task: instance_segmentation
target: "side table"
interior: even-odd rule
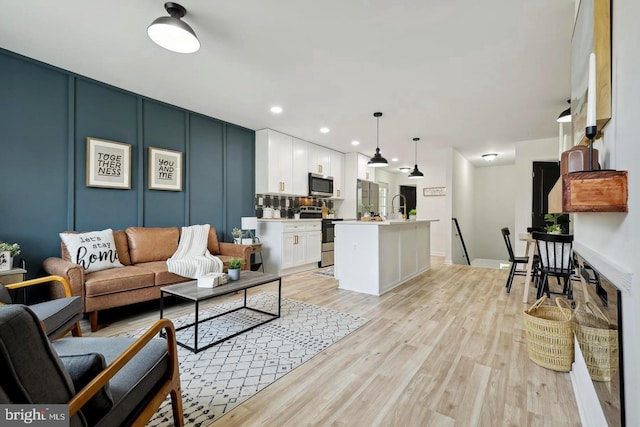
[[[256,263],[251,265],[249,269],[253,270],[253,265],[257,265],[256,266],[260,265],[262,267],[262,271],[264,274],[264,266],[262,250],[262,243],[253,243],[252,246],[251,244],[252,248],[251,254],[254,255],[254,259],[256,259]],[[257,254],[260,254],[260,264],[257,263]],[[257,271],[258,267],[254,270]]]
[[[22,268],[14,268],[4,271],[0,271],[0,283],[6,285],[21,282],[26,280],[26,276],[27,270]]]

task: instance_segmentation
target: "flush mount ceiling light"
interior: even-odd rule
[[[320,132],[325,134],[330,132],[330,129],[327,127],[322,127],[321,129],[320,127]]]
[[[411,168],[410,167],[400,167],[399,170],[403,173],[409,173],[407,172],[411,171]]]
[[[572,119],[571,114],[571,108],[569,107],[560,114],[557,119],[557,122],[562,123],[566,123],[571,122]],[[570,100],[566,100],[568,101],[566,102],[570,104]]]
[[[368,167],[384,167],[388,166],[387,160],[381,156],[379,146],[379,119],[382,115],[382,112],[374,112],[374,116],[377,120],[377,133],[376,148],[376,152],[373,156],[368,163]]]
[[[166,2],[164,6],[170,16],[165,16],[157,18],[147,29],[148,36],[158,45],[168,50],[179,53],[193,53],[200,49],[200,43],[195,33],[191,27],[180,19],[185,16],[187,12],[184,7],[176,3],[170,2]]]
[[[485,154],[481,156],[485,161],[489,161],[489,162],[494,160],[494,159],[498,157],[498,154],[494,153],[488,153],[490,154]]]
[[[356,146],[360,144],[360,142],[356,140],[354,140],[350,143],[355,146]]]
[[[393,162],[397,162],[400,160],[396,157],[395,157],[390,160]]]
[[[419,171],[417,163],[417,142],[418,142],[420,138],[415,137],[417,138],[413,138],[413,139],[415,146],[415,165],[413,171],[409,174],[408,178],[411,179],[419,179],[424,178],[424,174],[423,173]]]
[[[278,106],[272,106],[270,109],[271,112],[275,114],[279,114],[283,112],[283,111],[282,107]]]

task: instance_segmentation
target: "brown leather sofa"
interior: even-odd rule
[[[113,230],[114,238],[119,260],[125,266],[86,273],[81,266],[71,262],[65,246],[61,242],[61,257],[51,257],[44,260],[43,267],[48,274],[62,276],[69,282],[73,295],[82,297],[84,304],[84,312],[90,314],[91,331],[96,332],[98,327],[97,311],[160,298],[160,290],[161,286],[187,281],[191,279],[168,272],[166,260],[174,254],[178,246],[180,229],[176,227],[162,228],[130,227],[125,230]],[[223,261],[226,270],[229,260],[235,257],[244,259],[243,269],[249,269],[252,246],[218,242],[215,228],[211,226],[208,239],[208,251]]]

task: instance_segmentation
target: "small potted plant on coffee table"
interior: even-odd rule
[[[244,264],[244,260],[241,258],[232,258],[229,262],[228,272],[229,278],[230,280],[234,281],[239,279],[240,277],[240,270],[243,264]]]

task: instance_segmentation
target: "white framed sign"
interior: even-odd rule
[[[149,147],[148,156],[148,188],[157,190],[182,191],[182,152],[152,147]]]
[[[131,189],[131,176],[130,172],[131,156],[131,145],[129,144],[87,137],[86,162],[86,186],[93,187],[123,189]]]

